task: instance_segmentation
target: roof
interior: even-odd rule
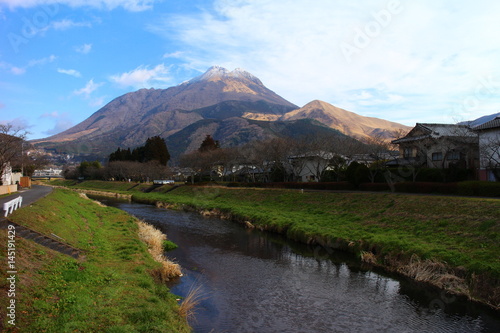
[[[497,116],[497,117],[492,120],[491,120],[473,128],[474,131],[478,131],[491,129],[496,128],[500,128],[500,116]]]
[[[454,137],[474,137],[475,135],[471,130],[469,126],[465,125],[447,124],[421,123],[417,123],[416,125],[405,137],[392,141],[393,144],[397,144],[401,143],[421,140],[427,138]]]

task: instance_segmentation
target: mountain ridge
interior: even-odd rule
[[[406,128],[406,126],[375,118],[367,118],[318,100],[312,101],[301,108],[283,98],[265,86],[257,77],[241,69],[230,71],[220,66],[213,66],[204,73],[190,80],[166,89],[143,89],[127,93],[112,100],[85,120],[69,129],[47,138],[31,141],[39,147],[65,153],[106,155],[118,148],[131,148],[142,145],[148,137],[159,135],[167,140],[177,138],[187,141],[180,145],[188,150],[196,148],[196,141],[207,134],[214,136],[224,145],[232,146],[245,143],[253,139],[269,138],[280,134],[276,131],[269,130],[270,123],[277,122],[284,128],[294,128],[299,131],[306,127],[310,132],[321,131],[327,126],[332,130],[359,137],[368,136],[377,131],[387,134],[395,127]],[[205,132],[194,136],[188,133],[189,129]],[[312,119],[320,122],[308,122],[303,119]],[[294,135],[290,131],[284,130],[289,135]],[[377,128],[376,124],[381,124],[382,128]],[[171,147],[175,151],[181,152],[175,147]]]

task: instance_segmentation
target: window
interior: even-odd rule
[[[443,155],[442,152],[434,152],[436,153],[432,153],[432,161],[440,161],[443,159]]]
[[[450,152],[448,155],[448,160],[459,160],[460,158],[460,153],[458,152]]]
[[[412,157],[412,148],[404,148],[403,151],[403,156],[404,158],[408,158]]]

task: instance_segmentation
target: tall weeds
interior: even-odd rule
[[[188,294],[180,305],[178,311],[180,315],[188,320],[193,319],[195,314],[195,308],[204,298],[200,291],[201,289],[201,285],[197,285],[199,286],[193,287],[189,290]]]
[[[445,263],[429,259],[421,260],[415,253],[411,258],[409,263],[405,265],[401,265],[398,269],[398,272],[410,277],[417,281],[430,283],[446,290],[454,292],[460,292],[469,296],[468,289],[464,279],[458,277],[450,271],[450,268]]]
[[[168,281],[172,278],[182,276],[180,265],[179,265],[168,259],[164,256],[163,243],[167,237],[162,232],[151,225],[141,221],[137,222],[139,229],[139,238],[146,243],[149,251],[155,261],[159,262],[162,266],[153,271],[152,275],[159,280],[163,282]]]

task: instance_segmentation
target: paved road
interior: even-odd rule
[[[0,198],[1,217],[3,217],[5,212],[3,210],[3,204],[20,196],[22,196],[22,207],[28,206],[52,192],[53,189],[50,187],[38,185],[32,185],[32,189],[26,189],[12,194],[12,195]]]

